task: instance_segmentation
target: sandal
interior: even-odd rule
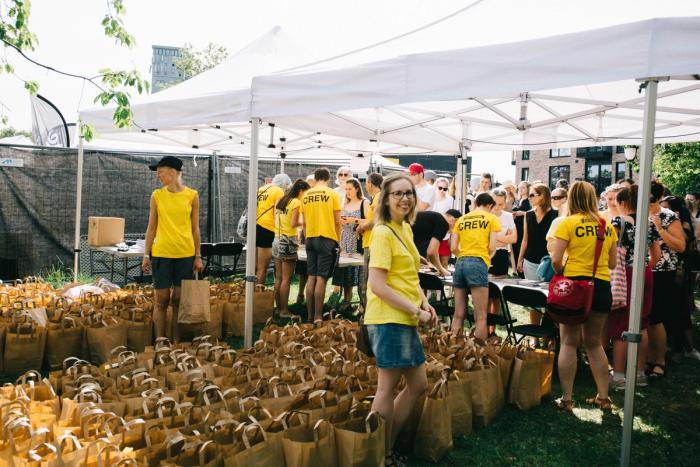
[[[557,409],[567,412],[573,412],[573,401],[571,400],[566,400],[562,397],[555,399],[553,403]]]
[[[604,411],[612,411],[612,402],[610,398],[604,398],[606,399],[600,398],[597,394],[594,398],[590,398],[585,401],[587,404],[594,405]]]
[[[646,372],[647,376],[651,379],[658,380],[664,377],[666,373],[665,372],[665,365],[659,364],[647,364],[647,368]]]

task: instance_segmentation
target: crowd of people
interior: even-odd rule
[[[487,313],[499,313],[499,302],[489,299],[489,279],[516,276],[540,282],[556,273],[573,279],[594,278],[592,311],[583,324],[560,324],[558,365],[562,396],[554,401],[559,409],[571,411],[578,354],[583,346],[598,392],[586,402],[610,410],[609,388],[625,389],[626,343],[620,336],[628,327],[635,245],[642,240],[645,253],[642,327],[635,385],[645,387],[650,379],[662,379],[667,372],[667,346],[671,346],[671,360],[678,364],[685,358],[700,360],[700,353],[693,346],[691,314],[694,309],[695,271],[699,270],[700,195],[673,196],[659,181],[652,181],[649,209],[647,238],[636,237],[638,186],[631,180],[620,180],[598,195],[588,182],[559,180],[553,190],[542,182],[507,182],[493,189],[491,175],[483,174],[476,191],[468,195],[465,207],[456,205],[454,182],[412,163],[407,172],[388,176],[370,173],[363,185],[346,166],[336,170],[334,183],[328,168],[319,168],[306,178],[293,181],[282,173],[258,189],[256,220],[256,278],[264,285],[270,261],[274,257],[276,310],[280,317],[290,317],[289,296],[293,275],[299,275],[298,305],[305,301],[309,321],[322,320],[329,279],[342,297],[341,309],[350,309],[355,287],[359,297],[357,312],[363,319],[379,371],[378,388],[372,407],[387,421],[387,465],[402,465],[390,447],[426,386],[425,357],[417,329],[418,324],[436,325],[438,318],[419,282],[419,268],[428,267],[438,276],[453,275],[454,307],[451,329],[456,334],[463,333],[469,294],[474,312],[474,337],[484,340],[499,339],[487,325]],[[153,166],[163,187],[153,192],[143,268],[153,272],[157,297],[155,319],[159,336],[164,333],[165,311],[170,304],[176,314],[181,280],[202,269],[199,239],[197,193],[181,184],[181,162],[170,156]],[[336,268],[341,252],[365,259],[363,266]],[[542,319],[544,310],[530,310],[533,325]],[[305,247],[306,261],[298,261],[298,248]],[[407,384],[396,396],[396,388],[402,376]]]

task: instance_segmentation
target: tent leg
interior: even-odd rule
[[[80,121],[77,129],[79,138],[78,143],[77,185],[76,190],[75,226],[74,243],[74,250],[73,281],[77,282],[78,275],[79,271],[80,253],[81,216],[82,194],[83,169],[84,153],[84,138],[82,134],[82,124]]]
[[[244,320],[244,343],[245,347],[252,347],[253,341],[253,320],[254,294],[256,278],[255,272],[256,264],[256,230],[255,215],[257,204],[258,155],[259,125],[260,121],[257,117],[251,120],[249,173],[247,215],[248,215],[247,236],[246,267],[245,315]]]
[[[645,99],[643,129],[643,138],[641,148],[638,197],[637,206],[637,222],[635,228],[634,266],[633,270],[630,308],[629,331],[625,334],[628,345],[623,427],[620,465],[625,467],[630,465],[630,459],[633,428],[635,387],[638,349],[638,343],[641,337],[640,332],[641,318],[644,293],[644,277],[647,242],[639,239],[647,239],[649,198],[652,164],[654,152],[654,136],[658,83],[658,79],[646,79]]]

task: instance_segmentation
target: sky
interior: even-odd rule
[[[660,16],[700,16],[700,1],[696,0],[390,0],[265,0],[254,2],[215,0],[126,0],[125,27],[136,39],[136,46],[131,49],[119,46],[104,36],[100,23],[107,2],[95,0],[32,0],[30,26],[39,39],[37,50],[29,54],[37,61],[74,74],[95,76],[100,68],[137,69],[150,80],[151,45],[183,46],[187,41],[200,48],[211,42],[221,44],[234,52],[278,25],[297,49],[301,64],[339,54],[373,44],[420,27],[474,3],[472,8],[425,30],[366,52],[355,54],[342,61],[352,63],[387,58],[406,53],[430,51],[515,41],[601,27]],[[40,93],[59,107],[67,121],[75,121],[79,108],[91,107],[98,90],[78,79],[63,77],[27,63],[13,51],[5,49],[3,53],[22,78],[40,82]],[[0,75],[0,99],[2,112],[9,117],[9,125],[19,129],[31,130],[31,116],[27,94],[21,81],[12,76]],[[501,179],[514,178],[509,153],[493,153],[486,157],[474,157],[474,171],[491,170]]]

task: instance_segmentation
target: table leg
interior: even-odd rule
[[[128,259],[126,256],[123,258],[124,284],[125,286],[128,282]]]
[[[110,281],[110,282],[114,283],[114,268],[115,256],[113,253],[111,256]]]

